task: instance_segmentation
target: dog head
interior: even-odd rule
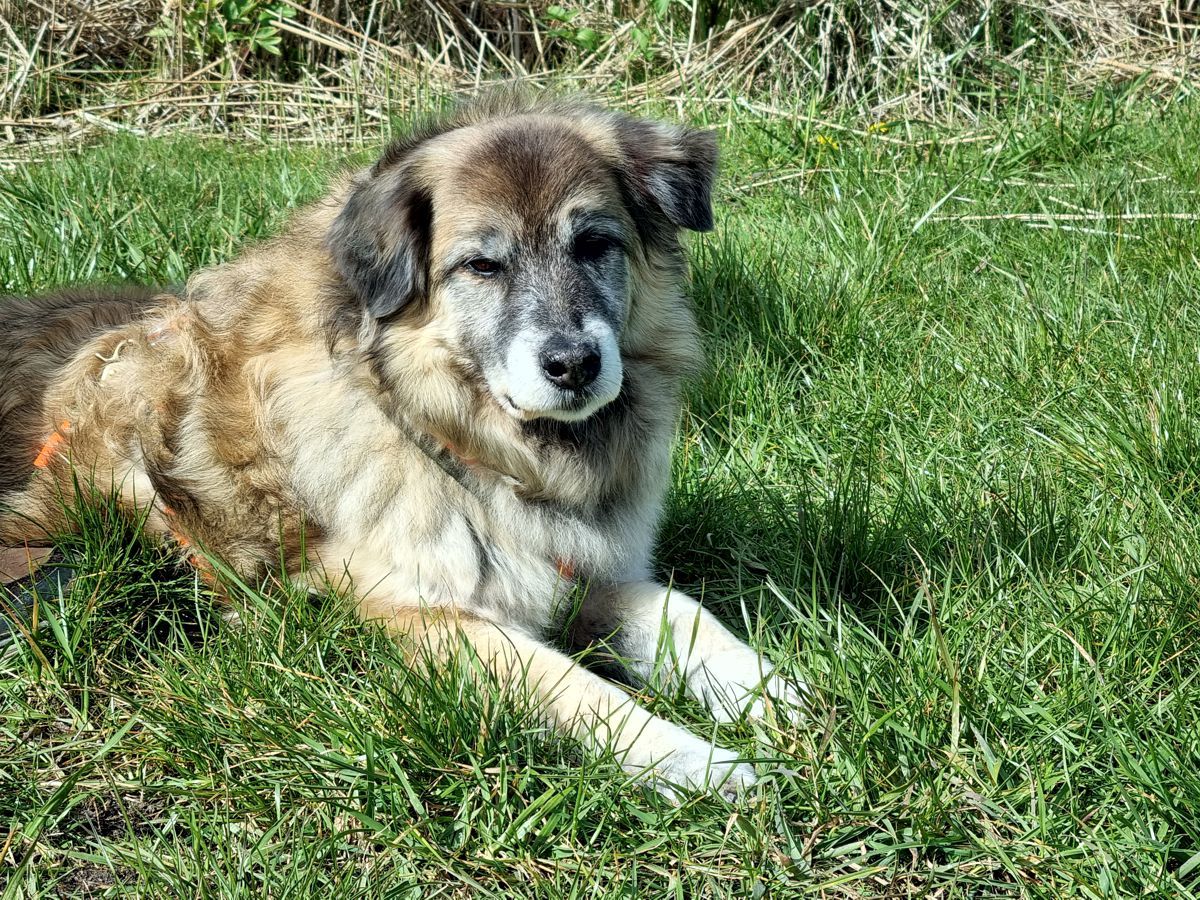
[[[326,239],[337,271],[374,333],[417,322],[437,335],[503,409],[518,419],[583,420],[620,395],[626,332],[638,300],[637,273],[651,267],[679,270],[678,229],[709,230],[712,226],[712,189],[717,153],[713,133],[636,119],[582,105],[525,105],[511,100],[489,107],[477,106],[394,146],[354,184]]]

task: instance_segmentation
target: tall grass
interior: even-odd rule
[[[674,808],[628,784],[618,768],[544,732],[516,697],[497,698],[458,671],[412,672],[378,630],[357,624],[339,603],[274,585],[235,592],[242,625],[230,627],[204,586],[103,504],[80,507],[81,535],[63,543],[81,576],[39,610],[48,627],[0,655],[0,897],[147,897],[1191,897],[1200,895],[1200,570],[1200,419],[1197,415],[1196,110],[1148,100],[1189,96],[1196,4],[1095,0],[816,0],[788,3],[565,4],[378,0],[248,0],[232,19],[214,5],[105,0],[0,1],[0,295],[83,281],[175,282],[265,236],[399,119],[491,78],[582,86],[615,102],[666,109],[722,130],[724,159],[717,231],[694,244],[693,297],[708,336],[709,371],[688,395],[658,567],[815,690],[806,721],[782,728],[745,722],[717,728],[719,739],[758,761],[762,785],[738,808],[700,796]],[[646,697],[657,713],[709,734],[715,727],[685,698]]]
[[[658,568],[814,688],[807,719],[797,725],[729,724],[715,736],[758,762],[762,783],[740,807],[698,796],[675,808],[627,783],[620,769],[544,732],[516,697],[497,698],[459,671],[411,672],[379,630],[359,625],[339,603],[274,585],[235,592],[242,625],[226,626],[206,589],[105,507],[87,509],[70,553],[82,562],[68,596],[42,605],[51,625],[0,658],[0,897],[893,897],[1184,898],[1200,895],[1200,418],[1197,414],[1200,268],[1195,262],[1197,112],[1184,104],[1160,113],[1116,94],[1084,102],[1046,94],[1037,110],[983,122],[984,142],[825,126],[739,107],[706,107],[726,147],[717,230],[693,245],[693,296],[707,335],[710,369],[688,396]],[[0,294],[83,280],[173,281],[277,230],[290,208],[316,195],[343,159],[332,149],[117,136],[85,152],[17,170],[0,180]],[[708,734],[715,728],[691,702],[671,694],[646,699],[658,713]]]

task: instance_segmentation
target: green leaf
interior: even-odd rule
[[[568,23],[578,16],[578,12],[568,10],[561,6],[553,5],[546,9],[545,14],[548,19],[559,22]]]
[[[277,30],[273,27],[267,26],[257,30],[251,40],[251,44],[252,48],[264,50],[269,53],[276,56],[281,55],[280,44],[280,37]]]
[[[584,27],[577,30],[574,37],[576,43],[589,50],[594,50],[598,48],[600,44],[600,35],[595,29],[588,27]]]

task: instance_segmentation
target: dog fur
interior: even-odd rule
[[[284,233],[228,263],[194,273],[182,294],[82,291],[0,304],[0,507],[0,541],[16,544],[70,527],[61,511],[77,475],[144,515],[149,529],[179,543],[199,566],[211,556],[248,579],[276,570],[351,594],[362,618],[381,622],[412,650],[449,655],[465,640],[498,680],[530,691],[546,721],[665,789],[715,789],[731,795],[753,783],[754,770],[735,755],[643,710],[626,693],[545,642],[565,628],[578,646],[600,642],[636,682],[659,673],[665,647],[671,673],[719,719],[762,712],[769,696],[794,709],[799,695],[695,601],[651,580],[651,551],[665,489],[682,382],[701,362],[693,316],[681,290],[686,268],[678,231],[709,229],[717,147],[711,133],[635,119],[578,102],[499,95],[476,102],[392,145],[374,166],[338,183],[325,198],[298,214]],[[588,348],[595,381],[579,391],[544,384],[547,338]]]

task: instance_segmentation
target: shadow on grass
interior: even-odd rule
[[[75,531],[56,536],[54,543],[66,566],[73,570],[73,576],[60,590],[38,593],[37,619],[41,626],[32,634],[15,635],[15,640],[34,643],[36,655],[48,661],[66,680],[94,683],[102,667],[112,673],[128,671],[128,664],[152,650],[201,645],[220,625],[221,611],[208,590],[197,584],[195,572],[179,561],[169,549],[144,534],[138,522],[120,509],[116,502],[79,491],[66,508]]]
[[[826,603],[836,598],[870,619],[872,611],[910,600],[931,579],[970,582],[980,577],[1052,577],[1070,568],[1085,541],[1080,518],[1053,483],[1037,475],[993,491],[981,490],[979,497],[898,497],[885,501],[873,496],[869,476],[862,475],[839,484],[830,496],[814,485],[790,489],[747,487],[675,495],[668,509],[660,539],[660,568],[686,589],[702,585],[734,593],[769,578],[786,594]]]
[[[811,459],[776,461],[770,485],[751,466],[737,437],[706,432],[706,437],[730,463],[711,463],[712,471],[687,473],[670,500],[659,541],[660,572],[693,592],[703,585],[718,611],[725,597],[738,595],[769,578],[787,595],[822,606],[837,598],[869,621],[908,603],[930,581],[966,584],[981,579],[1050,578],[1068,569],[1092,537],[1081,503],[1052,461],[1031,461],[1020,447],[991,471],[963,469],[958,461],[945,461],[946,472],[929,473],[938,460],[913,461],[910,447],[887,451],[898,442],[885,391],[857,419],[822,423],[821,435],[853,435]],[[796,376],[799,367],[820,383],[823,368],[878,369],[882,364],[863,355],[877,353],[874,343],[859,340],[868,311],[861,302],[827,297],[782,270],[772,253],[754,254],[727,233],[706,247],[694,285],[699,316],[710,333],[733,350],[728,359],[752,359],[748,365],[713,371],[691,392],[692,410],[699,421],[728,422],[730,404],[750,390],[755,379],[776,379],[789,390],[767,391],[765,397],[791,397],[790,390],[807,391]],[[748,411],[739,427],[757,441],[756,428],[787,429],[786,410]],[[763,444],[782,447],[810,445],[781,432],[778,441],[763,435]],[[815,421],[807,413],[795,417],[797,429]]]

